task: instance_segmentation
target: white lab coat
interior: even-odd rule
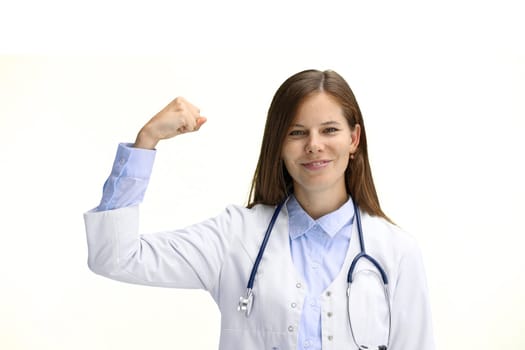
[[[216,217],[180,230],[138,236],[138,206],[107,211],[84,213],[89,251],[88,266],[96,273],[117,280],[147,285],[182,288],[197,288],[209,291],[221,311],[220,350],[240,349],[297,350],[298,329],[306,291],[305,284],[293,265],[290,252],[288,229],[288,216],[285,205],[279,215],[259,268],[254,286],[254,304],[250,318],[237,311],[239,297],[245,294],[248,279],[261,242],[274,209],[270,206],[258,205],[251,209],[232,205]],[[362,226],[368,253],[382,265],[389,277],[389,292],[392,309],[391,350],[434,350],[431,318],[425,276],[420,252],[413,238],[385,220],[362,213]],[[360,251],[354,224],[348,253],[341,271],[320,298],[323,350],[356,349],[349,328],[346,293],[347,289],[346,275],[352,259]],[[357,319],[366,323],[366,310],[358,311]],[[370,264],[365,261],[358,264],[358,270],[369,268]],[[385,305],[384,297],[377,296],[379,305]]]

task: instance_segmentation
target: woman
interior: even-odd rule
[[[161,140],[199,129],[206,121],[197,108],[182,98],[177,98],[151,119],[139,132],[134,145],[120,145],[111,175],[105,184],[103,198],[98,208],[85,214],[89,251],[89,266],[94,272],[115,279],[133,283],[180,288],[200,288],[208,290],[222,311],[220,349],[382,349],[417,350],[434,348],[425,276],[419,249],[412,238],[392,223],[380,208],[369,165],[365,129],[360,110],[351,89],[341,76],[332,71],[307,70],[296,74],[286,80],[275,94],[269,110],[259,159],[253,180],[248,207],[230,206],[219,216],[180,230],[138,236],[138,206],[143,196],[151,170],[156,144]],[[261,269],[253,274],[253,286],[246,287],[270,221],[274,223],[259,265]],[[347,275],[353,260],[361,251],[358,227],[362,227],[367,256],[358,260],[351,275],[352,287],[347,293]],[[385,281],[380,275],[384,269]]]

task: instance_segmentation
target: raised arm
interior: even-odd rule
[[[103,187],[103,195],[99,205],[94,211],[105,211],[137,205],[141,203],[147,188],[155,156],[155,147],[161,139],[167,139],[187,132],[196,131],[206,122],[206,118],[200,116],[199,109],[181,97],[177,97],[146,123],[139,132],[134,144],[119,144],[112,170]]]
[[[138,231],[139,204],[146,186],[153,161],[152,151],[160,140],[168,139],[181,134],[198,130],[207,120],[200,115],[199,109],[179,96],[171,102],[144,125],[139,132],[134,146],[120,144],[111,175],[104,186],[104,195],[100,207],[84,214],[88,245],[88,265],[95,273],[121,281],[158,286],[211,289],[217,281],[224,253],[227,249],[229,237],[224,234],[230,225],[230,215],[226,212],[213,219],[182,229],[152,234],[140,235]]]

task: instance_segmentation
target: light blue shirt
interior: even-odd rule
[[[344,262],[349,245],[354,214],[353,204],[350,198],[345,204],[335,211],[325,215],[315,221],[302,208],[293,195],[287,202],[287,207],[289,215],[289,230],[292,259],[296,268],[302,276],[307,286],[307,294],[304,301],[299,330],[298,349],[321,349],[321,320],[320,297],[323,292],[331,283],[341,270]]]
[[[321,320],[320,297],[322,293],[330,284],[340,271],[346,256],[350,240],[354,211],[351,199],[335,211],[315,220],[308,216],[292,194],[286,204],[289,215],[289,229],[291,253],[293,262],[307,286],[307,294],[304,301],[298,336],[298,350],[304,350],[321,349]],[[129,144],[120,143],[118,148],[111,174],[104,184],[102,201],[95,210],[100,211],[113,209],[136,205],[142,202],[150,178],[156,151],[134,148]]]

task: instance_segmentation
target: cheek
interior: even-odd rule
[[[287,144],[285,143],[282,148],[281,155],[281,159],[282,159],[286,162],[291,162],[292,159],[297,156],[297,151],[295,145]]]
[[[296,145],[292,145],[288,144],[289,145],[283,145],[283,147],[281,153],[281,160],[283,161],[283,165],[286,170],[287,170],[289,174],[293,174],[295,167],[296,169],[296,163],[298,156],[296,147],[293,147]]]
[[[348,147],[346,147],[340,154],[340,163],[341,167],[347,168],[350,161],[350,157],[351,149]]]
[[[283,158],[283,164],[284,168],[288,171],[288,173],[292,172],[289,170],[292,170],[293,172],[292,165],[291,161],[285,158]]]

